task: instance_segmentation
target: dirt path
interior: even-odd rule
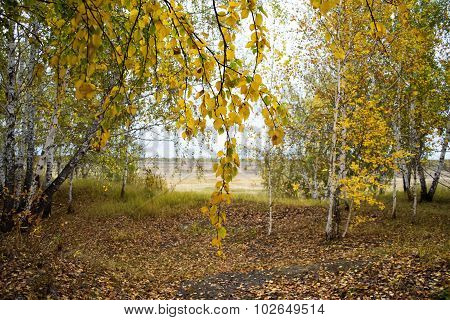
[[[339,272],[344,272],[350,269],[355,269],[367,264],[369,262],[357,261],[345,261],[343,260],[320,264],[312,264],[304,266],[292,266],[278,269],[260,270],[255,270],[248,272],[229,272],[207,277],[201,280],[187,281],[183,282],[177,295],[179,298],[186,299],[250,299],[255,299],[254,292],[262,289],[266,284],[270,284],[283,278],[287,278],[291,281],[298,281],[306,276],[315,278],[319,278],[319,270],[336,273]],[[268,295],[267,298],[274,299],[281,298],[275,293]]]

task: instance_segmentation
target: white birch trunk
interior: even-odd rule
[[[440,154],[438,166],[434,174],[432,183],[429,190],[427,195],[427,199],[428,201],[432,201],[438,185],[441,173],[443,169],[445,160],[445,157],[447,150],[450,138],[450,119],[448,119],[447,122],[446,132],[445,133],[441,149]]]
[[[414,166],[413,177],[413,186],[412,190],[413,196],[413,205],[411,218],[413,223],[415,223],[417,218],[417,164],[416,162]]]
[[[397,187],[395,169],[394,171],[393,181],[392,183],[393,189],[392,208],[392,212],[391,214],[392,218],[396,218],[397,208]]]
[[[1,149],[0,154],[0,195],[4,194],[3,193],[3,188],[5,181],[5,171],[4,166],[5,164],[4,159],[5,155],[3,149]]]
[[[314,199],[318,199],[318,181],[317,177],[318,165],[318,157],[316,157],[314,161],[313,168],[313,185],[312,198]]]
[[[335,98],[334,114],[333,119],[332,139],[330,160],[329,181],[329,205],[326,228],[325,230],[327,239],[332,239],[336,238],[337,234],[337,223],[335,217],[337,201],[336,196],[337,187],[336,174],[336,163],[337,141],[337,128],[338,118],[340,106],[340,91],[341,63],[342,62],[338,61],[337,72],[337,88]]]
[[[397,152],[401,151],[401,137],[399,125],[399,114],[397,114],[396,119],[393,124],[394,137],[395,141],[395,148]],[[405,179],[407,175],[407,173],[406,162],[404,158],[401,158],[397,163],[401,173],[402,173],[402,178],[406,187],[407,190],[410,189],[409,180]]]
[[[4,202],[3,209],[3,213],[2,220],[8,225],[2,227],[6,230],[12,227],[10,219],[10,214],[14,207],[16,167],[15,151],[16,141],[15,133],[17,108],[18,108],[16,86],[16,75],[17,65],[16,50],[17,44],[15,36],[15,23],[9,20],[8,24],[7,39],[8,43],[7,62],[7,69],[5,85],[6,93],[6,108],[5,106],[6,116],[5,149],[4,148],[5,156],[4,160],[5,164]]]
[[[417,176],[420,159],[418,140],[417,133],[415,125],[415,105],[411,103],[409,115],[410,135],[411,135],[410,139],[412,142],[414,152],[412,161],[413,169],[412,167],[413,173],[413,186],[412,188],[413,206],[411,214],[411,218],[413,223],[417,222],[416,221],[417,207]]]
[[[46,171],[44,184],[44,188],[48,187],[52,179],[53,175],[54,154],[55,147],[54,145],[54,141],[55,137],[53,137],[53,142],[49,147],[46,159]],[[55,132],[56,134],[56,129]]]
[[[268,235],[271,235],[272,231],[273,217],[272,209],[273,211],[272,190],[272,181],[271,162],[270,164],[271,158],[271,154],[269,150],[268,165],[268,183],[269,203],[269,220],[268,231]]]
[[[346,141],[347,129],[344,125],[341,130],[341,138],[342,142],[339,159],[339,179],[343,179],[346,178],[346,151],[347,143]],[[346,116],[346,110],[345,106],[342,106],[342,120],[345,120]]]
[[[122,180],[122,184],[120,196],[122,199],[125,197],[125,190],[127,182],[128,172],[128,156],[129,158],[128,149],[128,141],[129,140],[125,139],[126,146],[125,147],[125,160],[123,173]]]
[[[35,146],[35,121],[36,109],[33,93],[34,86],[33,85],[33,81],[35,74],[35,70],[37,59],[38,44],[33,41],[30,46],[29,60],[27,70],[28,72],[25,90],[25,95],[23,111],[25,125],[24,126],[24,156],[25,168],[21,190],[22,196],[21,194],[18,208],[18,212],[23,211],[26,207],[32,183],[33,177]],[[39,28],[38,22],[33,22],[31,25],[32,30],[36,33]]]
[[[17,148],[16,167],[16,175],[15,180],[16,178],[15,187],[16,188],[15,195],[16,199],[21,199],[22,188],[25,176],[25,167],[24,169],[25,164],[26,146],[25,135],[27,126],[25,117],[27,116],[23,111],[21,122],[22,129],[20,138],[17,142],[18,146]],[[16,205],[20,204],[16,200]]]
[[[32,185],[28,202],[28,208],[30,208],[33,199],[36,195],[37,190],[41,187],[41,177],[44,172],[45,167],[47,170],[45,177],[44,184],[45,188],[48,187],[51,181],[54,149],[55,138],[58,127],[58,117],[60,102],[60,80],[58,80],[56,102],[54,106],[51,118],[48,134],[37,165],[35,174]]]
[[[349,227],[351,220],[353,212],[353,202],[351,202],[349,207],[349,211],[347,220],[344,231],[342,235],[342,238],[344,238],[348,232]]]
[[[67,212],[68,214],[72,214],[74,212],[73,205],[73,182],[74,172],[72,171],[69,177],[69,182],[68,199],[68,208]]]

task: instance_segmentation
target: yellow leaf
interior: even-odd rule
[[[130,12],[129,20],[132,21],[134,21],[137,16],[139,12],[137,9],[132,9]]]
[[[128,47],[128,51],[127,54],[128,52],[128,57],[133,57],[136,51],[136,48],[135,47],[130,45],[129,49]]]
[[[343,49],[339,47],[337,47],[337,49],[336,47],[334,51],[333,49],[333,54],[336,59],[340,60],[344,60],[345,58],[345,53]]]
[[[257,26],[261,26],[263,21],[262,15],[258,13],[255,18],[255,22]]]
[[[94,46],[95,47],[100,47],[100,46],[102,42],[102,35],[100,34],[93,34],[92,37],[92,43]]]
[[[130,105],[132,106],[129,106],[127,111],[128,111],[129,114],[134,115],[135,115],[137,111],[137,107],[134,105]]]
[[[85,82],[83,82],[79,84],[76,91],[76,98],[79,99],[87,98],[88,99],[92,99],[95,94],[95,92],[96,88],[94,84]]]
[[[210,213],[209,212],[209,208],[205,206],[201,208],[201,212],[204,214]]]
[[[311,0],[311,4],[314,9],[315,9],[319,8],[321,1],[322,0]]]
[[[280,129],[275,129],[277,130],[273,130],[271,136],[271,140],[273,144],[273,145],[277,145],[282,143],[284,135],[284,132]]]
[[[67,22],[63,19],[61,19],[56,22],[56,26],[59,28],[60,28]]]
[[[101,148],[105,147],[108,140],[110,136],[110,134],[109,130],[104,130],[106,131],[103,131],[100,137],[100,144],[99,142],[100,148]]]
[[[59,61],[59,57],[56,55],[54,55],[50,60],[49,62],[51,66],[55,66],[57,65]]]

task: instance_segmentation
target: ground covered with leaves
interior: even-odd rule
[[[99,216],[83,214],[83,203],[78,203],[75,215],[65,214],[64,207],[56,205],[52,216],[29,234],[12,233],[0,236],[0,298],[5,299],[440,299],[449,297],[449,203],[431,204],[419,213],[417,224],[410,224],[405,211],[394,221],[386,213],[372,208],[362,210],[355,219],[349,234],[345,239],[333,242],[324,241],[323,230],[326,213],[324,207],[283,205],[276,205],[274,209],[274,229],[271,235],[267,235],[267,205],[261,202],[235,201],[228,210],[228,235],[224,242],[226,259],[218,258],[210,244],[212,230],[207,220],[194,207],[172,215],[139,217],[127,215]]]

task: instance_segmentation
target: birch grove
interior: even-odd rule
[[[222,256],[222,241],[226,236],[226,208],[232,201],[232,183],[240,170],[241,156],[237,132],[247,132],[250,122],[260,119],[272,148],[263,179],[269,190],[269,234],[272,230],[272,199],[281,196],[325,200],[328,208],[324,223],[326,239],[333,240],[348,235],[362,205],[385,207],[379,195],[387,190],[392,193],[391,216],[396,218],[398,200],[402,195],[395,176],[401,177],[405,194],[411,202],[411,216],[415,221],[422,201],[431,201],[442,181],[449,141],[448,60],[445,56],[447,42],[441,31],[449,29],[443,1],[403,0],[390,4],[384,1],[334,0],[312,0],[297,17],[292,11],[291,24],[277,20],[272,24],[284,23],[283,28],[292,28],[293,39],[282,44],[275,42],[281,30],[265,23],[267,17],[284,9],[255,0],[202,2],[154,0],[113,1],[109,0],[31,1],[2,1],[1,20],[1,115],[0,179],[2,210],[0,224],[2,231],[28,230],[44,218],[51,217],[53,198],[65,182],[69,185],[69,208],[73,201],[75,170],[85,171],[101,162],[110,166],[122,183],[121,199],[125,199],[127,185],[132,176],[134,163],[141,155],[137,136],[129,133],[139,127],[148,129],[157,122],[189,142],[205,133],[207,125],[224,138],[220,151],[215,154],[214,174],[217,180],[208,202],[201,210],[214,228],[212,244]],[[427,162],[438,150],[439,157],[433,167]],[[272,48],[269,39],[280,46]]]
[[[297,60],[298,66],[289,65],[280,67],[285,78],[295,74],[302,74],[302,87],[298,89],[289,87],[280,82],[281,94],[285,96],[294,111],[284,145],[289,150],[273,169],[284,172],[291,177],[289,184],[304,186],[302,196],[313,198],[305,181],[316,181],[317,169],[307,169],[307,158],[317,159],[318,152],[305,147],[312,142],[322,146],[321,153],[329,160],[320,166],[320,170],[329,174],[319,178],[326,187],[319,196],[329,200],[324,235],[330,240],[346,236],[352,227],[352,222],[362,205],[377,206],[384,210],[385,203],[379,200],[379,194],[387,190],[392,193],[390,207],[390,216],[394,218],[399,214],[397,209],[399,197],[406,197],[411,204],[408,214],[412,221],[416,221],[421,201],[431,201],[433,192],[432,186],[438,186],[440,173],[445,167],[445,155],[449,141],[445,128],[448,124],[448,80],[445,75],[448,70],[448,63],[445,59],[445,42],[438,30],[446,29],[444,4],[438,1],[425,4],[412,1],[402,1],[390,7],[381,1],[311,1],[313,15],[298,15],[299,33],[317,35],[316,42],[299,42],[299,50],[307,49],[311,56],[305,61]],[[293,174],[285,168],[294,164],[298,171],[306,171],[306,178]],[[312,138],[303,130],[311,130],[310,125],[316,126],[321,133]],[[426,160],[437,151],[439,155],[439,160]],[[396,176],[402,180],[404,195],[397,184]],[[272,183],[277,187],[282,179],[272,177]],[[298,158],[292,159],[292,149],[299,153]],[[423,192],[418,193],[419,181]]]

